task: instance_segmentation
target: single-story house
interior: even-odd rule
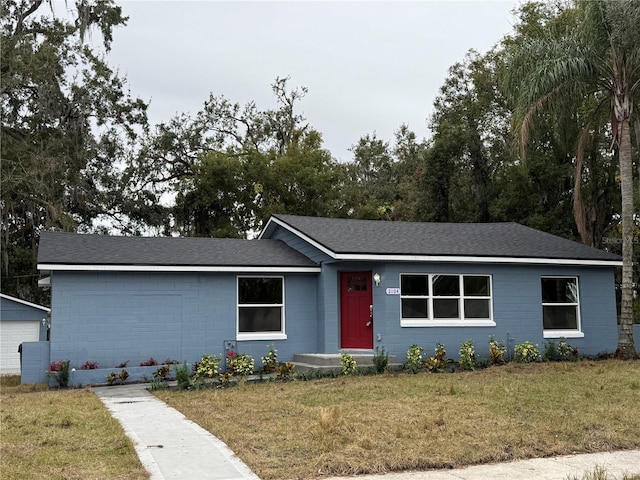
[[[107,369],[126,361],[135,366],[150,357],[195,362],[204,354],[223,355],[230,347],[255,357],[257,366],[272,345],[283,362],[300,353],[372,352],[380,346],[403,362],[409,345],[416,343],[432,352],[437,342],[444,344],[451,358],[456,358],[460,344],[469,339],[475,341],[477,356],[487,356],[490,336],[511,347],[528,340],[539,345],[564,338],[586,355],[616,350],[618,332],[613,271],[622,264],[620,256],[514,223],[466,224],[395,222],[273,215],[256,240],[204,238],[132,237],[46,232],[41,233],[37,267],[51,278],[51,344],[38,347],[49,361],[68,359],[75,368],[94,360]]]
[[[19,348],[23,342],[33,342],[46,341],[49,322],[49,308],[26,301],[4,294],[0,294],[0,374],[20,374],[21,366]]]

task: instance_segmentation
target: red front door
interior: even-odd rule
[[[341,349],[373,349],[373,325],[371,272],[341,272],[341,298],[340,302],[341,324]]]

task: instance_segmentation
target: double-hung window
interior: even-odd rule
[[[237,282],[237,336],[238,340],[267,339],[286,339],[285,330],[284,299],[284,277],[238,277]]]
[[[401,326],[495,326],[492,316],[492,302],[491,275],[427,274],[401,274],[400,280],[401,288]]]
[[[543,325],[544,335],[545,338],[578,337],[584,337],[580,325],[580,317],[578,283],[578,277],[542,277],[541,281]]]

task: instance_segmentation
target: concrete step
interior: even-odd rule
[[[306,354],[294,354],[292,362],[296,367],[296,372],[304,372],[314,370],[340,372],[341,368],[340,360],[341,358],[341,353],[333,354],[327,354],[310,353]],[[354,359],[358,367],[373,367],[373,359],[374,355],[372,353],[352,352],[344,352],[350,354]],[[397,363],[395,356],[390,355],[388,361],[388,367],[392,370],[398,370],[402,368],[401,364]]]

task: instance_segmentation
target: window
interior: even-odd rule
[[[401,288],[401,326],[495,326],[492,317],[491,277],[487,275],[429,274],[401,274],[400,280]]]
[[[281,339],[286,338],[284,328],[284,282],[282,277],[238,277],[238,340],[263,339]]]
[[[544,338],[574,337],[582,337],[583,335],[580,330],[578,281],[577,277],[542,277],[541,282]]]

